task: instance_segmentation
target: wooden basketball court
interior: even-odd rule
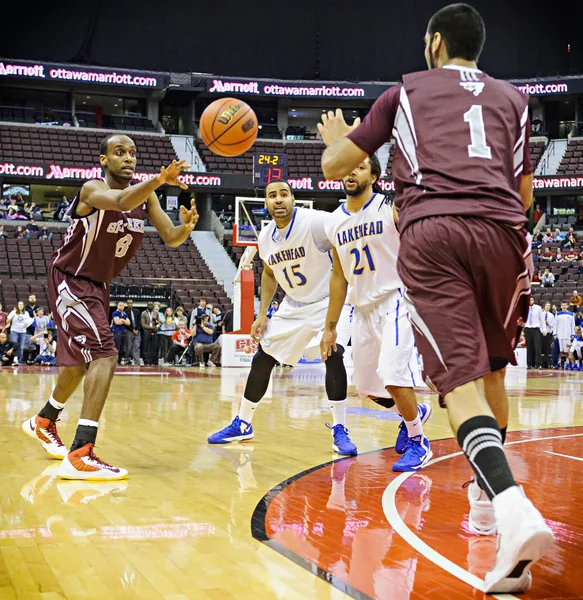
[[[478,538],[467,531],[468,504],[462,485],[471,474],[453,439],[445,414],[432,394],[423,394],[435,409],[425,431],[434,442],[434,463],[419,474],[395,476],[390,469],[397,426],[394,415],[351,393],[348,424],[361,455],[336,462],[326,424],[331,418],[324,391],[324,369],[315,366],[278,371],[254,418],[255,440],[236,446],[207,446],[206,435],[226,425],[237,412],[247,369],[212,369],[122,368],[117,371],[101,425],[96,455],[130,470],[127,482],[91,483],[57,480],[58,462],[49,460],[38,445],[19,430],[22,422],[40,409],[52,390],[57,370],[25,367],[0,370],[0,442],[3,452],[0,467],[0,600],[159,599],[171,600],[380,598],[389,600],[483,598],[479,580],[495,558],[496,538]],[[583,597],[583,515],[580,508],[583,485],[583,373],[527,372],[517,369],[510,371],[511,417],[508,452],[515,474],[554,530],[558,542],[534,570],[534,588],[523,599],[570,599]],[[64,442],[70,444],[80,409],[79,391],[64,412],[59,428]]]

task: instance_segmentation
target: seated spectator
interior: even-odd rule
[[[550,248],[545,248],[542,253],[542,260],[547,260],[549,261],[553,259],[553,256],[551,252]]]
[[[550,228],[551,227],[548,227],[543,237],[543,243],[547,244],[548,243],[552,243],[554,240],[554,236]]]
[[[541,278],[538,270],[539,269],[535,270],[532,280],[533,283],[537,283],[540,284],[541,280]],[[271,318],[271,315],[269,314],[271,309],[271,306],[269,310],[268,308],[268,317]]]
[[[53,334],[50,332],[38,333],[32,337],[32,341],[39,344],[39,352],[35,359],[36,362],[52,366],[56,366],[56,343],[53,339]]]
[[[560,243],[561,241],[565,240],[565,238],[564,234],[562,234],[559,228],[556,228],[554,234],[554,242],[556,243]]]
[[[7,327],[7,325],[8,313],[3,310],[3,306],[0,302],[0,332],[4,332]]]
[[[7,237],[5,232],[4,230],[4,226],[2,225],[0,225],[0,238],[5,238]]]
[[[544,213],[544,212],[541,207],[540,204],[536,204],[534,209],[533,212],[533,221],[535,226],[536,226],[542,217]]]
[[[0,367],[10,366],[14,363],[18,350],[17,344],[10,340],[9,341],[7,335],[4,331],[0,331]]]
[[[582,275],[583,273],[583,259],[581,259],[581,261],[578,267],[577,272],[578,275]]]
[[[279,306],[278,302],[274,300],[271,303],[270,307],[267,312],[267,314],[268,318],[272,318],[273,314],[278,311]]]
[[[34,219],[32,218],[31,217],[30,222],[27,226],[27,230],[29,231],[29,236],[30,238],[30,234],[34,234],[38,233],[39,229],[39,228]]]
[[[41,207],[34,202],[31,205],[31,217],[35,218],[39,218],[39,215],[42,221],[42,212]]]
[[[223,318],[222,312],[220,308],[215,306],[212,310],[213,311],[212,318],[212,324],[214,331],[213,337],[215,342],[216,342],[218,338],[222,333],[221,323]]]
[[[559,250],[557,250],[555,257],[554,255],[554,260],[556,260],[558,262],[562,262],[564,259],[562,252]]]
[[[534,254],[533,259],[534,262],[540,262],[542,259],[542,248],[539,247],[536,253]]]
[[[216,366],[220,365],[221,348],[219,344],[213,341],[214,330],[210,323],[210,316],[206,315],[196,318],[196,328],[193,340],[194,352],[196,364],[203,366]],[[204,357],[205,352],[211,354],[209,363],[205,364]]]
[[[178,306],[175,311],[175,318],[174,320],[176,328],[179,329],[182,325],[185,329],[188,324],[188,320],[184,313],[184,309],[182,306]]]
[[[572,295],[569,301],[569,306],[571,311],[574,312],[579,312],[581,309],[582,304],[583,306],[583,298],[578,294],[577,290],[574,290]]]
[[[16,239],[29,239],[30,235],[29,231],[21,226],[18,226],[15,235]]]
[[[68,221],[69,219],[67,214],[67,210],[69,207],[70,203],[66,196],[63,196],[62,200],[59,203],[58,207],[53,216],[55,220],[60,221]]]
[[[541,283],[542,287],[554,287],[555,281],[555,277],[553,273],[547,268],[544,272],[541,278]]]
[[[577,260],[578,256],[577,251],[576,253],[574,249],[570,248],[571,249],[567,249],[565,256],[565,260],[569,261],[573,261]]]
[[[37,239],[42,240],[51,240],[53,236],[52,232],[49,231],[47,226],[43,225],[40,231],[38,232]]]
[[[29,219],[32,211],[32,206],[30,202],[25,202],[23,206],[23,214]]]
[[[540,232],[538,232],[534,234],[532,241],[532,248],[537,248],[541,246],[542,244],[542,237]]]
[[[179,326],[178,330],[173,333],[172,338],[173,342],[168,352],[168,363],[176,364],[176,357],[180,355],[181,356],[188,347],[191,336],[190,332],[182,322]],[[190,362],[192,362],[192,357],[190,357]]]

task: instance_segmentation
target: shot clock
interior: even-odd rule
[[[276,179],[287,179],[288,171],[287,154],[255,153],[253,161],[253,185],[259,187],[265,187],[272,181]]]

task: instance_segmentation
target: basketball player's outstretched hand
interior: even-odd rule
[[[188,186],[178,178],[182,171],[190,169],[192,165],[187,165],[185,160],[178,161],[174,160],[168,167],[161,167],[159,177],[161,184],[165,183],[169,185],[175,185],[183,189],[188,189]]]
[[[320,344],[321,358],[325,362],[332,352],[337,350],[336,344],[337,334],[336,329],[331,329],[325,328]]]
[[[322,122],[317,125],[320,134],[326,146],[328,146],[337,140],[347,136],[352,131],[360,125],[361,120],[358,116],[350,127],[345,121],[341,109],[336,109],[336,111],[329,111],[322,115]]]
[[[258,317],[252,325],[251,330],[251,335],[252,339],[256,341],[260,341],[262,335],[269,321],[268,317],[264,315]]]
[[[197,212],[195,201],[193,198],[191,201],[191,208],[188,210],[183,206],[180,207],[181,217],[186,229],[189,229],[191,232],[194,228],[199,219],[199,216]]]

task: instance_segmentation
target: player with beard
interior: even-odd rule
[[[63,459],[58,473],[61,478],[92,480],[121,479],[127,477],[127,470],[107,464],[93,453],[99,421],[116,367],[118,353],[109,324],[109,282],[119,275],[139,249],[144,233],[144,219],[148,218],[168,246],[179,247],[189,236],[199,218],[193,200],[189,211],[181,206],[182,225],[175,226],[160,206],[155,190],[164,184],[188,188],[178,177],[182,170],[189,168],[184,161],[174,162],[150,180],[132,185],[137,153],[133,140],[126,135],[112,134],[101,141],[99,161],[105,174],[104,179],[86,181],[68,210],[71,221],[62,245],[52,257],[48,280],[49,301],[59,332],[59,343],[57,349],[57,366],[62,367],[50,398],[38,414],[23,423],[22,428],[26,434],[38,440],[51,458]],[[58,434],[56,423],[65,404],[83,379],[84,383],[82,410],[73,443],[68,453]]]
[[[322,358],[325,362],[335,346],[337,324],[348,293],[348,302],[354,306],[352,346],[354,367],[353,380],[358,392],[385,407],[396,409],[403,417],[395,449],[402,456],[393,466],[393,471],[417,471],[423,468],[432,457],[429,441],[423,433],[423,424],[431,415],[431,406],[423,404],[418,405],[414,389],[421,381],[413,333],[406,307],[403,301],[404,286],[397,273],[397,257],[399,249],[399,237],[393,217],[393,204],[387,197],[375,191],[375,185],[381,174],[381,168],[377,157],[373,155],[364,161],[343,180],[348,200],[332,213],[326,221],[325,230],[332,247],[334,267],[330,283],[330,297],[325,329],[321,344]]]

